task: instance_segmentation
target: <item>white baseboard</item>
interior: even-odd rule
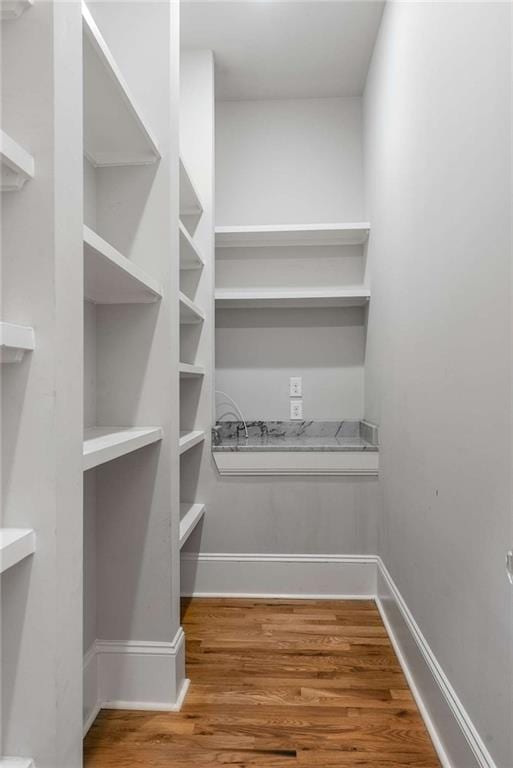
[[[172,642],[127,641],[119,642],[97,640],[88,651],[84,659],[84,736],[91,726],[101,708],[117,709],[166,711],[178,711],[181,707],[190,682],[185,678],[185,639],[181,626]]]
[[[429,645],[382,560],[377,557],[378,573],[376,602],[406,677],[414,695],[442,764],[443,768],[498,768],[454,689]]]
[[[183,596],[208,597],[307,599],[375,599],[399,660],[428,729],[443,768],[498,768],[421,631],[380,557],[372,555],[290,555],[182,553],[181,563]]]
[[[299,555],[183,553],[181,559],[182,596],[211,597],[219,596],[230,597],[301,599],[374,599],[376,592],[376,557],[366,555]]]

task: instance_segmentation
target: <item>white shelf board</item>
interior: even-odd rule
[[[180,200],[179,204],[180,212],[180,217],[189,216],[200,216],[203,212],[203,208],[199,197],[192,182],[188,171],[181,157],[179,163],[179,194]]]
[[[355,287],[307,289],[216,289],[215,293],[216,307],[221,308],[311,308],[361,306],[366,304],[370,298],[370,290],[362,286]]]
[[[188,539],[204,515],[205,511],[205,505],[200,503],[180,503],[180,536],[179,540],[180,548],[181,549]]]
[[[291,476],[298,475],[333,476],[376,476],[379,472],[379,452],[375,451],[226,451],[215,452],[212,454],[220,475],[233,476]]]
[[[16,191],[22,188],[26,181],[34,177],[35,167],[34,158],[22,147],[2,130],[0,130],[1,191]]]
[[[179,362],[179,370],[180,376],[185,377],[199,377],[204,376],[205,372],[205,367],[198,365]]]
[[[109,48],[84,1],[82,4],[83,38],[84,94],[84,153],[94,167],[151,164],[161,157],[157,144],[130,93],[124,78]]]
[[[224,226],[216,227],[215,233],[216,247],[260,247],[283,246],[322,246],[351,245],[363,244],[367,240],[370,229],[370,222],[360,222],[356,223],[343,223],[288,225],[238,226]]]
[[[203,313],[196,304],[182,292],[180,292],[179,303],[180,301],[180,324],[197,324],[204,321],[205,318]]]
[[[162,297],[162,290],[156,281],[146,275],[142,269],[125,257],[90,228],[84,225],[83,232],[84,258],[84,299],[100,304],[149,303],[157,301]]]
[[[31,758],[13,757],[0,757],[0,768],[35,768],[35,764]]]
[[[31,529],[0,528],[0,573],[2,573],[28,556],[34,553],[35,549],[35,532]],[[3,764],[0,760],[0,768],[3,768]]]
[[[94,427],[85,429],[83,447],[83,467],[84,471],[95,467],[161,440],[163,435],[161,427],[129,427],[125,428],[115,427]]]
[[[191,270],[200,269],[204,266],[204,262],[194,241],[186,229],[182,222],[179,222],[179,243],[180,265],[180,270]]]
[[[5,363],[17,362],[21,361],[25,352],[34,350],[35,346],[35,337],[33,328],[25,326],[4,322],[0,322],[0,362]]]
[[[196,445],[204,441],[205,437],[205,432],[201,430],[193,430],[191,431],[180,431],[179,442],[179,453],[180,455],[187,451]]]
[[[25,11],[32,7],[33,3],[33,0],[1,0],[0,5],[0,19],[3,21],[19,18]],[[0,768],[2,768],[2,763],[0,757]]]

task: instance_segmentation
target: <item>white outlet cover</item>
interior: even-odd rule
[[[303,420],[303,400],[301,399],[290,400],[290,420]]]
[[[289,382],[289,397],[302,397],[302,377],[290,377]]]

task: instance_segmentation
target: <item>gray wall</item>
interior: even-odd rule
[[[364,101],[366,192],[372,231],[368,254],[372,291],[367,340],[366,415],[380,423],[382,473],[379,550],[422,631],[500,768],[513,766],[512,732],[512,592],[505,575],[504,554],[511,542],[510,357],[511,321],[510,290],[510,10],[505,3],[390,3],[386,9],[367,84]]]
[[[334,221],[359,221],[363,212],[363,190],[361,140],[361,100],[357,98],[333,98],[329,99],[296,99],[217,102],[216,107],[216,225],[307,223]]]
[[[216,225],[315,223],[360,221],[363,217],[363,184],[361,114],[361,98],[333,98],[219,102],[216,106]],[[288,386],[290,376],[303,376],[304,419],[363,418],[365,335],[363,310],[280,310],[219,310],[216,315],[216,387],[235,399],[247,419],[290,419]],[[216,250],[216,288],[307,288],[362,284],[366,259],[361,246],[344,247],[228,248]]]

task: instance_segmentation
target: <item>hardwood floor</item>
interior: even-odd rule
[[[183,622],[187,640],[187,671],[192,683],[182,711],[176,714],[102,710],[85,740],[85,768],[198,768],[228,765],[234,768],[292,768],[296,766],[370,768],[439,768],[439,763],[376,608],[372,601],[302,601],[207,599],[194,599],[183,604]]]

